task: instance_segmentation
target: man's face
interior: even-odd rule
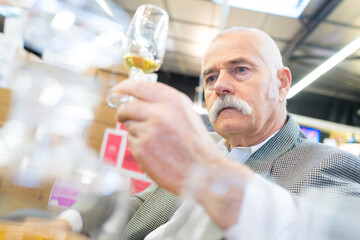
[[[222,136],[226,139],[236,136],[256,138],[257,135],[260,140],[266,133],[264,126],[273,122],[276,118],[277,111],[279,108],[278,95],[278,91],[275,92],[273,97],[269,97],[273,76],[270,68],[257,48],[258,42],[255,36],[247,32],[236,32],[225,35],[212,42],[204,58],[203,67],[203,72],[205,92],[205,99],[208,111],[212,108],[217,99],[226,95],[231,95],[244,101],[251,107],[251,114],[230,107],[221,110],[215,119],[211,119],[214,129]]]

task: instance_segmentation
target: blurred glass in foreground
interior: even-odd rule
[[[130,20],[126,12],[118,5],[112,1],[107,0],[36,0],[29,12],[28,19],[24,28],[24,36],[25,46],[30,50],[41,56],[44,62],[77,71],[85,71],[93,67],[98,67],[105,68],[121,64],[122,60],[122,44],[125,39],[124,32]]]
[[[63,231],[59,230],[50,230],[52,231],[41,229],[42,228],[37,229],[31,228],[18,223],[0,222],[0,240],[16,240],[20,239],[29,240],[48,240],[52,239],[67,240],[87,240],[90,238],[77,234]]]
[[[360,200],[358,196],[354,195],[350,195],[346,196],[333,193],[331,187],[326,187],[320,191],[313,189],[308,191],[299,203],[299,212],[296,224],[296,230],[293,235],[293,239],[300,240],[300,239],[319,240],[355,240],[359,239],[360,233]]]
[[[26,218],[31,217],[52,219],[59,213],[75,204],[80,198],[88,195],[100,197],[109,196],[113,198],[117,211],[108,216],[108,221],[100,228],[95,230],[91,238],[108,239],[118,235],[121,230],[126,211],[129,184],[127,178],[119,174],[118,170],[101,162],[97,152],[88,147],[85,140],[85,130],[94,120],[94,107],[100,103],[101,87],[89,73],[91,69],[112,67],[122,62],[122,53],[123,32],[129,21],[126,13],[112,1],[102,0],[37,0],[29,10],[27,20],[24,24],[23,32],[25,48],[42,57],[43,62],[16,62],[11,70],[11,76],[8,84],[12,93],[12,101],[8,121],[0,130],[0,240],[27,239],[80,239],[85,237],[68,233],[55,228],[32,227],[20,222]]]
[[[206,172],[201,166],[193,166],[188,176],[183,192],[184,203],[170,220],[163,234],[163,239],[170,240],[202,239],[213,238],[220,239],[226,235],[226,240],[286,240],[290,239],[299,240],[358,240],[360,235],[360,201],[359,197],[349,192],[339,193],[332,187],[325,187],[317,190],[311,188],[300,196],[293,196],[284,189],[272,183],[259,176],[255,177],[245,184],[234,172],[228,169],[210,173]],[[221,217],[221,223],[230,222],[235,224],[225,232],[219,229],[215,231],[209,215]],[[196,199],[209,198],[218,199],[213,205],[205,207],[196,202]],[[241,207],[237,208],[236,202],[241,202]]]
[[[22,220],[21,217],[39,217],[50,218],[55,217],[58,213],[71,206],[77,201],[79,196],[90,194],[98,196],[117,196],[116,203],[121,214],[116,217],[117,230],[121,229],[122,219],[125,214],[125,204],[128,194],[128,182],[126,178],[119,174],[118,170],[104,164],[100,161],[96,152],[86,145],[83,133],[94,117],[93,108],[98,104],[100,87],[93,79],[85,75],[69,71],[43,63],[25,62],[17,64],[13,72],[11,87],[13,96],[11,110],[9,119],[0,131],[0,220],[7,221],[9,219]],[[14,229],[21,231],[19,239],[54,239],[53,232],[44,235],[36,230],[30,234],[30,230],[18,227],[14,222],[0,222],[0,239],[14,239],[10,234],[15,234]],[[19,212],[25,215],[14,218],[8,218]],[[105,229],[98,229],[98,233],[104,234]]]

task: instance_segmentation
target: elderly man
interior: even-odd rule
[[[198,235],[198,239],[222,239],[223,233],[218,229],[228,230],[236,226],[248,207],[256,208],[256,202],[252,203],[245,197],[254,195],[246,193],[245,189],[250,190],[253,183],[266,186],[270,180],[281,187],[270,185],[287,199],[290,195],[284,189],[295,195],[302,195],[310,188],[317,188],[324,192],[360,196],[360,160],[355,156],[327,146],[309,141],[301,131],[298,125],[286,111],[286,98],[291,82],[291,74],[289,69],[283,66],[281,55],[274,41],[265,33],[256,29],[232,28],[221,33],[212,40],[203,59],[202,74],[204,81],[206,106],[209,111],[209,118],[215,130],[223,139],[217,146],[208,133],[200,118],[191,108],[191,102],[185,95],[170,87],[160,83],[149,83],[125,81],[112,89],[135,97],[139,100],[124,104],[118,109],[117,120],[124,123],[129,132],[128,138],[132,152],[141,167],[156,183],[143,192],[132,197],[130,204],[130,216],[123,232],[123,239],[161,239],[168,229],[174,229],[177,217],[187,211],[177,196],[186,191],[201,204],[212,220],[204,225],[204,231]],[[98,214],[100,209],[109,207],[100,199],[96,204],[97,211],[82,208],[80,202],[74,207],[80,213],[82,224],[79,230],[87,232],[103,221]],[[175,213],[175,218],[169,220]],[[194,181],[189,184],[189,179]]]

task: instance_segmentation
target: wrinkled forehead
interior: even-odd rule
[[[254,61],[261,60],[263,61],[264,59],[261,54],[259,41],[258,37],[254,34],[250,32],[235,32],[233,33],[228,33],[217,38],[210,43],[202,61],[202,72],[207,67],[215,62],[227,59],[238,57],[242,57],[250,59]]]

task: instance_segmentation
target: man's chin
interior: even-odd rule
[[[226,134],[232,134],[235,132],[239,131],[239,130],[244,128],[246,124],[245,123],[242,119],[236,118],[233,119],[227,118],[224,119],[220,117],[219,116],[215,122],[216,123],[212,123],[213,126],[216,131],[217,132],[221,135]]]

